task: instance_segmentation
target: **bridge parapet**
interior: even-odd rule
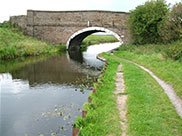
[[[29,10],[27,11],[28,25],[43,26],[51,25],[54,26],[81,26],[85,27],[88,25],[88,21],[89,21],[91,26],[110,27],[120,27],[122,23],[123,28],[125,26],[125,22],[127,19],[129,14],[124,12],[120,12],[104,11],[39,11]]]
[[[90,27],[101,27],[106,28],[116,33],[120,36],[120,35],[124,35],[126,39],[122,41],[124,42],[128,42],[129,41],[126,21],[128,20],[129,15],[130,14],[125,12],[103,11],[96,11],[98,10],[90,11],[44,11],[32,10],[28,10],[27,12],[27,16],[21,17],[17,17],[13,18],[12,16],[11,22],[20,26],[23,28],[26,34],[41,39],[46,40],[51,43],[56,44],[60,44],[60,43],[65,45],[70,37],[72,35],[76,32],[82,29]]]
[[[27,16],[25,15],[21,15],[19,16],[11,16],[10,18],[10,22],[15,25],[20,26],[23,30],[26,29],[27,25]]]

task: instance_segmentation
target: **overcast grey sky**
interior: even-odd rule
[[[104,10],[119,11],[123,11],[128,12],[131,10],[135,9],[135,7],[142,4],[146,2],[148,0],[3,0],[1,1],[0,10],[0,22],[2,22],[9,19],[10,16],[17,15],[26,15],[26,13],[27,9],[40,10],[56,10],[60,11],[65,10]],[[179,2],[182,0],[165,0],[168,2],[166,3],[176,4],[174,3]]]

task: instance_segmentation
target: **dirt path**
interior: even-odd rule
[[[125,60],[136,65],[150,74],[159,84],[163,89],[164,91],[167,95],[171,102],[174,106],[176,110],[176,111],[181,118],[182,116],[182,101],[178,95],[177,95],[172,86],[168,84],[159,78],[151,71],[143,66],[140,65],[131,61],[127,60]],[[118,56],[115,57],[119,58]]]
[[[124,94],[125,90],[124,81],[123,74],[124,73],[120,72],[122,68],[122,64],[120,62],[120,65],[118,67],[115,80],[117,81],[115,82],[116,88],[114,93],[116,94],[117,102],[117,106],[119,110],[120,114],[121,122],[120,122],[122,126],[122,135],[120,136],[126,136],[127,121],[126,112],[127,114],[126,105],[127,98],[128,96]]]
[[[140,65],[133,62],[131,62],[141,68],[150,74],[159,84],[163,89],[164,91],[167,95],[172,103],[175,107],[178,114],[178,115],[182,117],[182,100],[180,98],[175,92],[171,85],[168,84],[162,80],[157,77],[153,72],[146,68]]]

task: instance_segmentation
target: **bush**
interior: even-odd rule
[[[159,33],[163,43],[166,43],[178,40],[179,39],[179,35],[178,31],[175,26],[171,21],[167,20],[166,21],[164,24],[161,28],[162,28]]]
[[[60,44],[60,45],[57,46],[57,50],[61,52],[65,52],[66,50],[66,46],[64,46]]]
[[[136,44],[143,44],[154,43],[158,43],[162,41],[162,37],[160,35],[160,30],[166,21],[167,20],[167,16],[169,12],[169,9],[167,5],[163,0],[159,0],[155,1],[152,0],[147,2],[143,5],[138,6],[135,10],[131,11],[130,17],[129,20],[129,26],[132,42]]]
[[[171,21],[175,26],[175,30],[177,30],[176,33],[178,34],[178,38],[181,39],[182,39],[182,3],[180,3],[182,2],[178,3],[175,5],[173,7],[169,17]]]
[[[164,43],[165,43],[178,40],[181,39],[182,39],[182,3],[177,3],[177,4],[173,6],[171,12],[169,14],[168,18],[165,23],[162,27],[162,29],[160,29],[160,36],[161,36]]]
[[[178,60],[182,62],[182,41],[178,40],[180,41],[177,41],[172,44],[171,43],[167,51],[167,55],[171,58],[175,60]]]
[[[8,21],[9,22],[0,23],[0,28],[12,28],[13,27],[11,23]]]
[[[180,3],[182,2],[178,3],[175,5],[174,5],[170,14],[169,18],[175,25],[177,27],[181,29],[182,29],[182,3]]]
[[[21,27],[17,26],[16,27],[12,24],[11,23],[10,21],[6,21],[8,22],[0,23],[0,28],[5,28],[17,33],[23,34],[23,30],[22,32]]]

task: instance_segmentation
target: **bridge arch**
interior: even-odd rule
[[[68,40],[66,45],[68,50],[79,50],[80,48],[80,46],[83,40],[88,36],[94,33],[101,32],[107,33],[111,34],[116,37],[121,44],[123,43],[122,37],[123,39],[124,35],[121,35],[121,36],[114,32],[110,30],[103,27],[88,27],[83,29],[82,29],[78,31],[71,35],[69,39]]]

